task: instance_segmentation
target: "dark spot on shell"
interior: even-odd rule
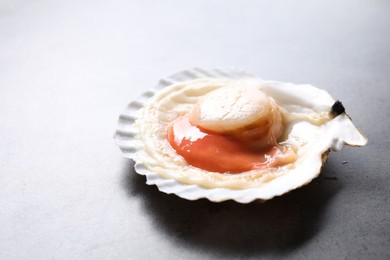
[[[342,103],[338,99],[332,106],[330,111],[332,115],[337,116],[343,113],[345,113],[345,109]]]

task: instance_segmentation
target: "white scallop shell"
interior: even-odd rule
[[[330,121],[322,131],[323,135],[305,156],[305,162],[284,176],[279,177],[263,186],[254,188],[242,189],[213,188],[209,189],[194,185],[183,184],[173,179],[165,179],[158,174],[149,170],[138,158],[142,152],[140,146],[134,138],[133,124],[136,119],[138,110],[142,108],[147,100],[164,87],[180,82],[201,78],[253,79],[259,79],[255,76],[239,70],[231,69],[217,69],[207,70],[195,68],[190,70],[186,70],[160,80],[156,87],[144,93],[135,101],[131,102],[119,117],[118,126],[114,137],[124,156],[134,160],[136,172],[147,177],[147,185],[156,185],[160,191],[170,194],[175,194],[180,197],[190,200],[205,198],[214,202],[219,202],[227,200],[232,200],[242,203],[247,203],[257,200],[267,200],[281,195],[306,184],[319,175],[323,162],[323,154],[326,158],[328,150],[339,151],[345,144],[353,146],[364,146],[368,141],[353,124],[348,115],[343,114]],[[310,85],[300,85],[271,81],[266,81],[267,85],[272,86],[264,91],[271,95],[277,95],[287,106],[291,105],[292,109],[295,103],[303,104],[314,109],[328,109],[335,101],[327,92]],[[305,124],[298,124],[293,128],[301,134],[310,135]],[[295,91],[285,91],[291,88]],[[297,173],[300,177],[296,178]]]

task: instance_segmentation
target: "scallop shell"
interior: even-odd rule
[[[318,176],[330,150],[339,151],[344,145],[357,146],[364,146],[368,141],[361,132],[355,127],[347,114],[340,115],[329,122],[323,132],[327,134],[318,141],[306,158],[307,162],[294,169],[288,174],[269,182],[265,186],[243,189],[215,188],[206,188],[193,184],[185,184],[172,179],[167,179],[148,169],[140,160],[140,156],[144,156],[141,145],[135,138],[135,131],[133,124],[137,118],[137,113],[154,94],[166,87],[180,82],[202,78],[242,79],[257,80],[256,76],[240,70],[232,69],[217,69],[207,70],[195,68],[190,70],[186,70],[160,80],[157,86],[143,93],[137,100],[130,103],[119,117],[118,124],[114,137],[124,156],[135,161],[135,169],[138,174],[145,175],[147,185],[156,185],[160,191],[169,194],[175,194],[183,199],[194,200],[205,198],[214,202],[219,202],[227,200],[233,200],[240,203],[247,203],[257,200],[268,200],[305,185]],[[327,92],[310,85],[301,85],[272,81],[264,81],[271,87],[265,90],[271,95],[276,95],[287,104],[304,103],[308,106],[329,107],[336,101]],[[304,124],[297,126],[296,131],[306,131]],[[301,98],[303,93],[306,99]],[[300,177],[296,178],[297,173]]]

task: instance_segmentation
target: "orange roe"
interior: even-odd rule
[[[240,141],[230,136],[207,132],[191,124],[187,116],[183,116],[172,122],[168,127],[167,135],[169,143],[176,151],[180,155],[191,165],[209,171],[223,173],[238,173],[258,169],[262,169],[270,167],[274,167],[286,164],[295,160],[295,153],[291,150],[277,144],[267,148],[255,149]]]

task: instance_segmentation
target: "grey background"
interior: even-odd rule
[[[0,259],[241,259],[283,258],[288,259],[390,259],[390,217],[389,136],[390,94],[390,1],[368,1],[204,1],[43,1],[2,1],[0,8]],[[204,68],[223,67],[237,67],[256,74],[265,79],[314,84],[325,89],[342,101],[356,124],[368,137],[369,145],[358,149],[347,147],[337,153],[332,153],[322,175],[306,187],[263,204],[242,205],[231,202],[216,204],[203,200],[192,202],[158,192],[156,187],[145,185],[144,178],[134,173],[131,161],[122,157],[112,138],[118,116],[128,103],[165,76],[195,66]]]

